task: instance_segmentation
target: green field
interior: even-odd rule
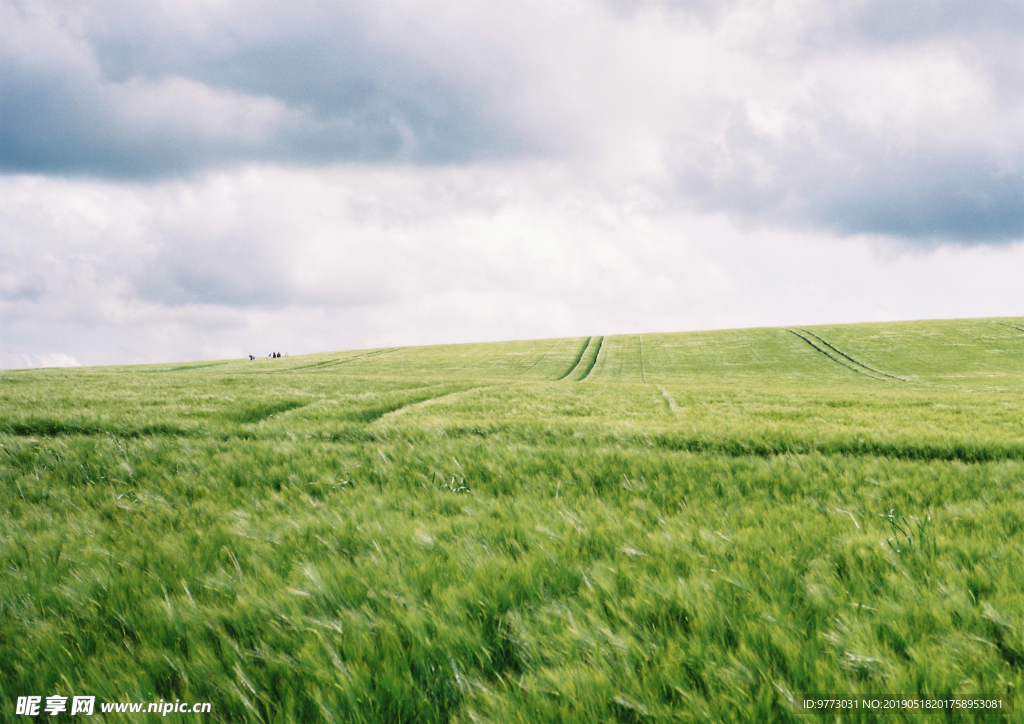
[[[619,336],[353,351],[277,359],[0,372],[0,720],[13,721],[19,695],[95,695],[98,701],[206,701],[211,714],[169,714],[166,721],[335,722],[618,722],[1021,721],[1024,682],[1024,319],[992,319]],[[1000,700],[998,709],[864,709],[860,702],[895,700]],[[804,699],[854,699],[858,708],[841,712],[803,708]],[[101,714],[98,703],[94,721],[155,721],[155,715]]]

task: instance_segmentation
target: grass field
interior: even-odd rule
[[[210,701],[210,714],[170,714],[168,721],[367,722],[786,722],[1021,721],[1024,702],[1024,319],[992,319],[620,336],[354,351],[274,360],[0,372],[0,720],[14,721],[17,696],[89,694],[101,701]],[[894,700],[1000,700],[998,709],[864,709],[860,702]],[[806,699],[854,700],[858,708],[841,711],[804,708]],[[101,714],[92,720],[142,721],[157,715]]]

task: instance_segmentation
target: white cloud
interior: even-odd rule
[[[61,353],[50,353],[39,355],[28,355],[22,354],[20,356],[26,368],[41,367],[57,367],[61,368],[81,366],[74,356]]]

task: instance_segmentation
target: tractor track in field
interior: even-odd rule
[[[639,345],[640,349],[641,369],[642,380],[645,385],[647,384],[646,376],[645,371],[645,366],[643,346],[642,334],[638,334]]]
[[[792,329],[786,329],[792,334],[802,340],[814,349],[831,360],[858,374],[865,376],[878,381],[890,381],[888,378],[875,375],[866,370],[870,368],[855,366],[849,362],[843,359],[847,355],[837,356],[831,351],[832,347],[824,343],[820,346],[811,339],[820,339],[813,335],[806,336]]]
[[[1013,324],[1002,322],[996,322],[996,324],[1014,329],[1020,332],[1024,332],[1024,328]]]
[[[387,420],[389,420],[414,408],[429,405],[448,398],[454,399],[461,395],[478,390],[504,386],[499,384],[497,385],[483,385],[444,393],[398,406],[390,410],[384,412],[377,417],[366,421],[369,425]]]
[[[538,359],[535,363],[525,370],[517,375],[518,376],[524,375],[529,372],[542,362],[547,356],[555,347],[559,340],[556,340]]]
[[[453,368],[452,367],[453,371],[456,371],[470,368],[480,363],[481,362],[494,356],[493,352],[484,354],[484,355],[474,359],[471,361]]]
[[[597,344],[594,356],[586,370],[579,379],[580,382],[584,381],[594,369],[598,361],[602,346],[604,337],[602,336],[597,337]]]
[[[879,370],[856,359],[841,350],[817,335],[805,329],[801,329],[800,331],[812,337],[820,342],[833,351],[854,364],[884,377],[897,381],[910,382],[910,380]]]
[[[575,371],[589,346],[593,337],[587,337],[581,348],[577,357],[572,366],[562,375],[555,381],[560,381],[565,379],[571,375]]]
[[[675,400],[669,392],[661,385],[657,385],[657,387],[660,391],[667,405],[670,412],[674,415],[678,413],[679,408]]]
[[[402,350],[405,347],[398,347],[375,351],[340,360],[329,360],[302,366],[278,370],[272,370],[272,372],[293,372],[302,370],[318,368],[323,369],[329,367],[340,366],[357,360],[364,359]]]
[[[163,373],[187,371],[202,369],[221,366],[228,364],[228,361],[218,361],[212,363],[189,365],[184,365],[167,368],[151,370],[141,370],[141,372],[150,374],[155,373]]]

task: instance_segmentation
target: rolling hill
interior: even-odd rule
[[[95,695],[98,702],[209,701],[209,714],[173,714],[185,721],[552,721],[835,721],[838,712],[805,702],[841,701],[843,721],[1015,721],[1024,673],[1024,319],[984,319],[609,336],[351,351],[266,360],[0,372],[0,711],[13,720],[18,696]]]

